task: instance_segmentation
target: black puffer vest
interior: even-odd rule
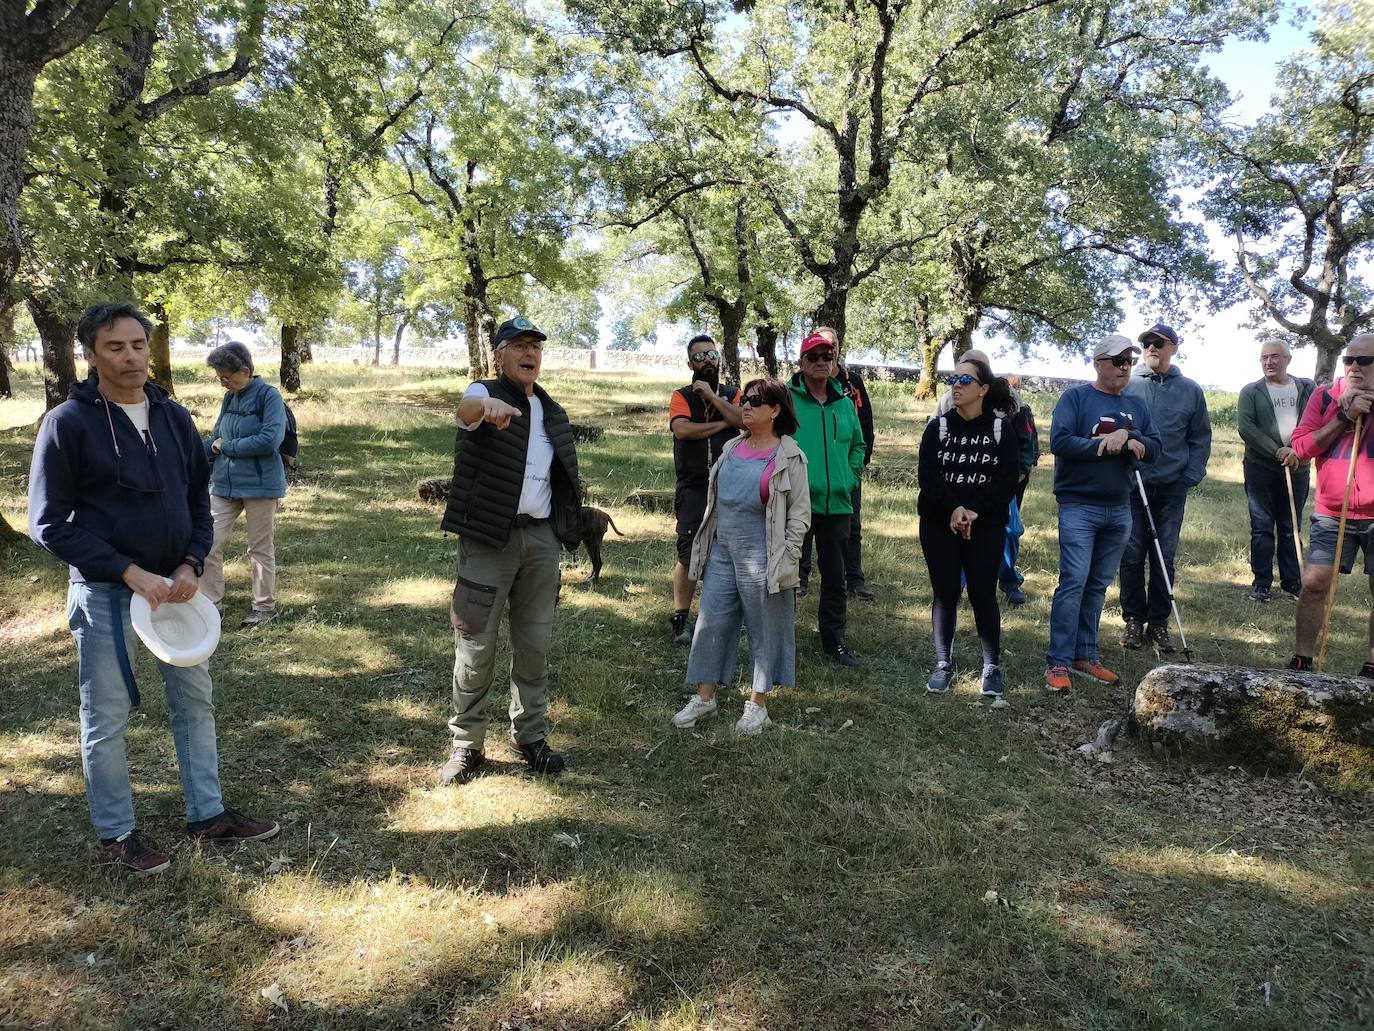
[[[447,505],[441,524],[441,530],[467,536],[495,547],[506,547],[516,515],[523,482],[530,427],[530,400],[516,384],[504,377],[481,382],[491,396],[519,408],[524,418],[514,418],[503,431],[485,422],[473,431],[458,429],[455,444],[454,471]],[[569,548],[579,542],[580,516],[577,457],[570,423],[565,411],[537,384],[533,390],[542,403],[545,429],[553,445],[554,459],[550,473],[552,493],[551,521],[557,538]]]

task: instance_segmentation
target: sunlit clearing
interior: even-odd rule
[[[381,609],[397,606],[406,606],[433,609],[446,606],[453,589],[453,581],[432,577],[410,577],[383,582],[358,598],[359,602],[369,607]]]
[[[1325,874],[1303,869],[1287,861],[1242,854],[1234,850],[1199,853],[1176,847],[1158,849],[1112,850],[1107,852],[1105,858],[1114,865],[1129,872],[1153,877],[1216,878],[1262,886],[1286,894],[1297,894],[1312,902],[1324,904],[1352,897],[1361,889],[1357,884],[1342,881]]]
[[[463,787],[462,792],[415,789],[392,810],[386,830],[409,833],[464,830],[533,822],[568,814],[569,805],[559,796],[555,785],[529,779],[491,776],[478,778]]]

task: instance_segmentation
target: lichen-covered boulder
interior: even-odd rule
[[[1155,668],[1140,683],[1134,696],[1133,719],[1140,734],[1167,749],[1211,751],[1270,765],[1305,771],[1333,785],[1374,788],[1374,680],[1282,670],[1258,670],[1228,666],[1171,664]]]

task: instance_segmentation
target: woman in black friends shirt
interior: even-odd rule
[[[996,591],[1009,508],[1018,480],[1018,446],[1012,423],[992,413],[1012,409],[1007,380],[995,377],[986,363],[974,359],[959,362],[951,379],[954,408],[946,414],[929,421],[919,449],[919,534],[933,589],[932,622],[936,663],[927,683],[928,692],[946,692],[954,676],[953,645],[957,611],[965,581],[983,654],[981,693],[997,698],[1004,688],[1000,668],[1000,614]]]

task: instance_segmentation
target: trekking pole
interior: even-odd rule
[[[1324,658],[1328,637],[1330,620],[1334,606],[1337,584],[1339,578],[1345,528],[1347,519],[1350,495],[1358,456],[1363,414],[1356,416],[1346,483],[1344,491],[1336,541],[1331,583],[1329,588],[1324,612],[1319,651],[1316,663],[1316,670],[1320,672],[1324,671]]]
[[[1290,467],[1285,464],[1284,468],[1287,484],[1296,554],[1300,569],[1303,564],[1303,552],[1297,512],[1295,501],[1295,496]]]
[[[1167,571],[1161,543],[1140,472],[1136,467],[1134,474],[1145,512],[1159,565],[1159,572],[1163,578],[1173,616],[1178,629],[1185,661],[1192,662],[1191,651],[1188,645],[1179,610],[1175,599],[1173,586]]]

